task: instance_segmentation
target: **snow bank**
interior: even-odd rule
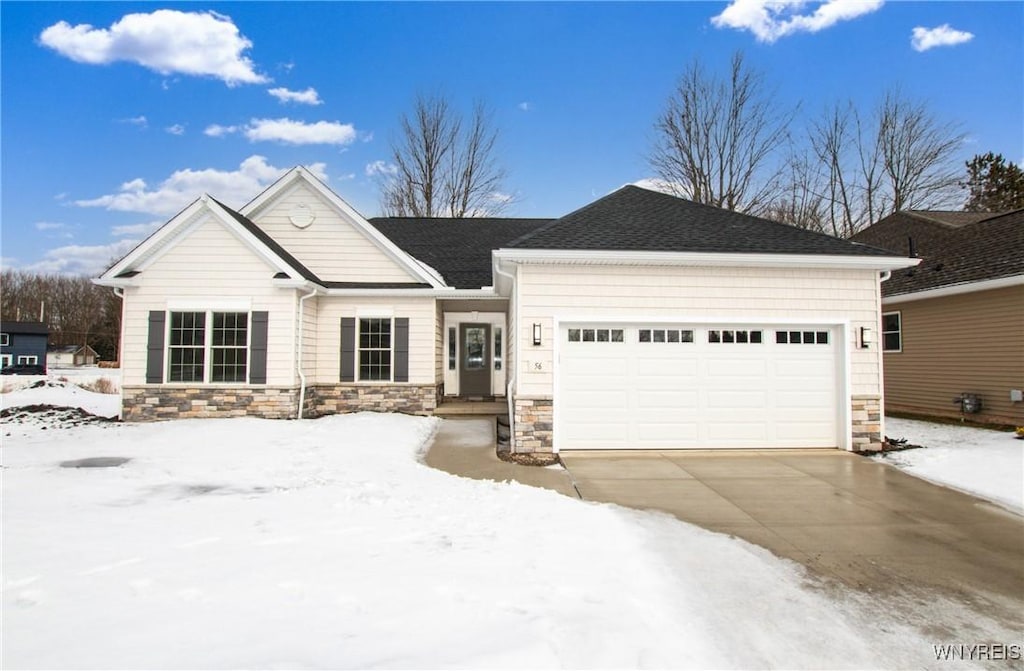
[[[757,547],[659,515],[584,502],[522,485],[463,479],[430,469],[417,460],[439,420],[391,415],[358,414],[303,421],[199,420],[39,431],[4,442],[3,668],[860,668],[926,666],[932,652],[929,641],[870,604],[823,588],[794,565]],[[131,461],[116,469],[64,469],[60,461],[99,456],[129,457]]]
[[[888,453],[878,457],[908,472],[931,481],[982,497],[1024,513],[1024,440],[1017,440],[1014,433],[970,427],[886,417],[886,433],[891,438],[906,438],[910,444],[925,448]]]
[[[34,376],[38,378],[33,384],[40,386],[26,386],[7,393],[0,393],[0,410],[11,408],[45,404],[62,407],[80,408],[92,414],[103,417],[116,417],[121,413],[121,394],[102,394],[86,390],[71,382],[62,382],[50,378]]]

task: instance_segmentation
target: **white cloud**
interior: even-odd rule
[[[800,32],[814,33],[832,26],[842,21],[850,20],[877,10],[884,4],[884,0],[827,0],[818,3],[813,13],[801,13],[809,3],[802,0],[733,0],[721,13],[710,20],[717,28],[731,28],[751,31],[760,42],[773,43],[783,37]]]
[[[118,61],[133,62],[164,75],[175,73],[218,78],[229,85],[265,83],[268,79],[255,71],[253,62],[242,53],[252,47],[252,42],[242,35],[229,17],[213,12],[189,12],[161,9],[148,14],[138,13],[126,15],[106,29],[83,24],[73,26],[63,20],[49,27],[40,34],[41,43],[73,61],[90,64],[106,64]]]
[[[146,116],[140,114],[140,116],[128,118],[118,119],[119,123],[122,123],[136,126],[143,129],[148,128],[148,120]]]
[[[366,175],[370,177],[379,176],[392,176],[397,174],[398,170],[397,166],[382,160],[376,160],[366,165],[364,170]]]
[[[212,124],[203,131],[205,135],[213,137],[221,137],[225,135],[232,134],[240,130],[238,126],[224,126],[217,124]]]
[[[203,131],[206,136],[221,137],[235,133],[243,133],[251,142],[270,141],[293,145],[327,144],[345,146],[355,141],[360,136],[353,125],[336,122],[321,121],[310,123],[284,118],[277,119],[252,119],[248,124],[241,126],[212,124]]]
[[[62,223],[48,222],[45,221],[35,222],[34,226],[37,230],[41,231],[60,230],[66,228],[66,224]]]
[[[283,87],[269,89],[268,93],[276,98],[282,103],[294,102],[295,103],[311,105],[319,105],[323,103],[315,89],[310,87],[303,91],[293,91]]]
[[[972,33],[954,29],[948,24],[944,24],[935,28],[928,29],[920,26],[913,28],[911,42],[912,47],[915,51],[923,52],[932,48],[943,46],[952,46],[968,42],[974,38]]]
[[[40,261],[24,266],[24,270],[40,273],[47,273],[96,276],[136,246],[139,240],[125,239],[106,245],[68,245],[48,250]]]
[[[184,135],[185,131],[185,126],[181,124],[174,124],[165,128],[165,131],[170,134],[179,136]]]
[[[257,195],[288,170],[270,165],[263,156],[253,155],[243,161],[237,170],[224,171],[211,168],[196,170],[188,168],[177,171],[154,188],[149,188],[143,179],[135,179],[122,184],[118,192],[89,199],[75,201],[75,205],[82,207],[101,207],[109,210],[139,212],[164,216],[175,214],[203,193],[208,193],[231,207],[239,207]],[[319,178],[326,181],[326,166],[322,162],[305,166]]]
[[[295,145],[321,144],[340,145],[348,145],[357,138],[357,133],[353,125],[336,122],[321,121],[310,123],[284,118],[277,119],[252,119],[243,131],[250,141],[272,141]]]
[[[533,107],[532,103],[527,101],[523,101],[525,102],[520,102],[517,106],[518,109],[524,112],[532,111]]]

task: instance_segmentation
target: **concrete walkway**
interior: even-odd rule
[[[467,419],[444,419],[425,460],[427,465],[446,472],[475,479],[502,481],[515,481],[525,484],[554,490],[573,498],[577,495],[567,471],[560,467],[544,468],[518,465],[500,460],[496,455],[495,441],[496,435],[495,417]]]
[[[730,534],[805,565],[813,574],[879,598],[880,607],[899,610],[912,623],[935,633],[936,637],[958,636],[970,644],[984,632],[1001,631],[1018,643],[1024,628],[1024,519],[987,502],[913,477],[885,464],[838,450],[565,452],[560,456],[567,469],[520,466],[499,460],[494,453],[494,419],[445,419],[426,458],[427,465],[461,476],[499,481],[512,480],[592,501],[662,511],[709,530]]]

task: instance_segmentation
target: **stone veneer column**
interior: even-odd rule
[[[553,452],[553,400],[548,398],[533,399],[523,398],[516,398],[514,408],[515,417],[512,450],[516,452]]]
[[[851,417],[852,421],[852,446],[855,451],[881,451],[884,438],[881,433],[881,398],[876,395],[854,395],[852,399]]]

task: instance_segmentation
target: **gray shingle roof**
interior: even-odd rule
[[[5,333],[22,334],[49,335],[48,324],[41,322],[1,321],[0,324],[0,331]]]
[[[1024,275],[1024,209],[1003,214],[989,215],[986,219],[957,227],[948,228],[941,234],[929,240],[926,252],[919,247],[919,255],[924,259],[916,268],[894,271],[891,278],[882,284],[883,296],[891,296],[961,284]],[[873,228],[887,224],[881,235],[894,235],[890,229],[903,227],[903,232],[917,230],[907,218],[898,218],[894,215],[862,232],[867,237],[874,237]]]
[[[888,251],[740,213],[700,204],[669,195],[630,185],[622,188],[537,230],[507,244],[506,248],[523,249],[698,252],[878,256],[893,256]]]
[[[378,217],[368,221],[403,250],[440,272],[448,285],[462,289],[474,289],[492,285],[491,252],[551,221],[550,219],[501,218],[390,218]]]

